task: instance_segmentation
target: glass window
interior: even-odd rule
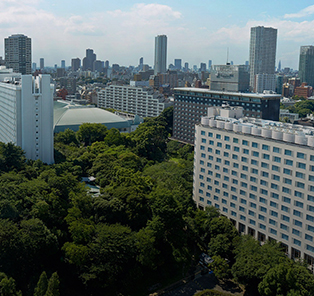
[[[238,156],[234,154],[232,154],[232,159],[236,159],[234,160],[238,159]]]
[[[233,138],[233,143],[238,143],[238,138]]]
[[[245,157],[241,157],[241,161],[244,162],[248,162],[248,159]]]
[[[300,217],[302,217],[302,213],[301,212],[297,210],[293,210],[293,215]]]
[[[278,206],[278,204],[276,202],[270,201],[270,206],[277,208]]]
[[[262,154],[262,158],[268,160],[270,159],[270,155],[268,154]]]
[[[231,148],[232,147],[228,144],[226,144],[225,147],[225,149],[230,150]]]
[[[274,156],[273,159],[274,162],[280,163],[281,162],[281,158],[279,157]]]
[[[305,235],[305,239],[311,241],[313,241],[313,236],[306,234]]]
[[[206,143],[206,139],[202,138],[201,141],[202,143]]]
[[[282,205],[281,208],[281,210],[289,213],[290,212],[290,208],[287,207]]]
[[[258,148],[258,143],[254,142],[252,142],[252,147],[254,148]]]
[[[253,159],[251,161],[252,166],[253,165],[258,165],[258,161],[257,161]]]
[[[301,188],[304,189],[305,188],[305,184],[301,182],[296,181],[295,184],[295,185],[297,188]]]
[[[271,210],[270,212],[271,216],[278,217],[278,213],[274,211]]]
[[[251,169],[251,172],[254,174],[258,174],[258,170],[256,169]]]
[[[257,180],[256,178],[251,176],[250,179],[251,182],[255,182],[256,184]]]
[[[294,225],[299,226],[297,227],[302,227],[302,222],[298,220],[294,220]]]
[[[263,150],[267,150],[268,151],[269,150],[269,146],[264,144],[263,143],[262,148]]]
[[[254,157],[259,157],[259,152],[253,151],[252,154]]]
[[[259,223],[259,227],[264,230],[266,230],[266,226],[263,224]]]
[[[290,179],[284,178],[283,180],[285,184],[287,184],[291,185],[292,184],[292,180]]]
[[[290,156],[292,156],[292,151],[290,150],[285,149],[284,154]]]
[[[289,240],[289,236],[285,234],[281,233],[281,238],[287,240]]]
[[[304,206],[302,202],[296,201],[294,201],[294,205],[298,207],[303,208],[303,206]]]
[[[221,135],[219,134],[217,134],[216,137],[216,139],[221,139]]]
[[[283,170],[284,174],[292,175],[292,171],[289,169],[284,168],[284,172]]]
[[[302,169],[306,169],[306,164],[305,163],[297,162],[297,167]]]
[[[283,201],[290,204],[291,203],[291,199],[287,197],[283,196],[282,199]]]
[[[242,140],[242,145],[248,146],[248,141],[244,140]]]
[[[230,161],[226,160],[225,159],[224,164],[229,166],[230,165]]]
[[[258,218],[263,221],[265,221],[265,216],[264,216],[260,214],[259,214]]]
[[[208,137],[213,137],[213,133],[212,132],[208,132]]]
[[[266,168],[270,167],[269,166],[267,163],[261,162],[261,167]]]
[[[272,198],[279,199],[279,194],[272,192],[271,195]]]
[[[230,137],[228,136],[224,136],[224,140],[226,141],[230,141]]]
[[[245,154],[249,154],[249,150],[247,149],[243,149],[243,153]]]
[[[237,163],[233,163],[233,167],[235,168],[239,168],[239,164]]]
[[[297,153],[297,158],[306,159],[306,157],[304,153],[298,152]]]
[[[281,215],[281,219],[285,221],[290,222],[290,218],[289,217],[285,215]]]
[[[281,151],[281,148],[275,147],[273,147],[273,152],[278,153],[282,152]]]
[[[291,189],[288,188],[283,186],[282,188],[282,192],[287,193],[291,194],[289,193],[291,193]]]
[[[275,171],[280,172],[280,167],[275,165],[272,165],[272,170]]]
[[[291,160],[285,159],[285,161],[284,161],[286,165],[293,166],[293,161]]]
[[[262,175],[263,177],[267,177],[268,178],[269,177],[269,173],[262,171]]]

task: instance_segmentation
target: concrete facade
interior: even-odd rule
[[[207,116],[202,118],[202,122],[196,126],[195,143],[194,176],[193,197],[198,207],[202,209],[209,205],[219,208],[222,214],[230,219],[241,233],[250,234],[262,242],[268,239],[279,241],[286,247],[286,253],[292,258],[303,258],[313,266],[314,255],[314,128],[269,121],[264,121],[252,118],[244,119],[241,114],[235,114],[214,110]]]

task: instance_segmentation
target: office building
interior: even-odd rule
[[[165,35],[159,35],[155,37],[155,52],[154,69],[154,73],[156,76],[159,72],[161,74],[166,73],[167,67],[167,36]]]
[[[213,60],[209,60],[208,63],[208,67],[209,71],[211,71],[212,61]]]
[[[45,66],[44,65],[44,58],[40,58],[40,70],[43,70]]]
[[[161,94],[157,92],[150,88],[145,88],[128,86],[111,85],[98,92],[98,102],[97,106],[101,108],[112,108],[120,111],[127,112],[144,117],[155,117],[159,115],[163,110],[173,104],[169,99],[167,99]]]
[[[238,92],[248,92],[249,88],[249,74],[248,67],[244,65],[232,65],[228,64],[226,65],[213,65],[211,69],[210,86],[211,90],[223,91]]]
[[[21,34],[16,34],[5,38],[5,64],[7,68],[12,68],[14,72],[24,74],[31,74],[32,59],[31,42],[31,38]]]
[[[32,65],[32,71],[35,72],[37,68],[37,64],[33,62]]]
[[[277,29],[260,26],[251,28],[250,43],[250,84],[251,90],[255,91],[255,75],[260,74],[274,74],[275,70],[276,53],[277,33]]]
[[[86,57],[83,58],[83,71],[89,70],[92,71],[93,69],[93,63],[96,59],[96,54],[94,54],[93,49],[86,49]]]
[[[66,65],[65,67],[65,60],[61,60],[61,68],[65,69]]]
[[[205,72],[206,70],[206,63],[200,63],[200,72]]]
[[[53,135],[53,95],[54,87],[50,82],[50,75],[43,75],[39,74],[36,78],[29,75],[20,75],[20,77],[15,77],[11,74],[6,74],[5,81],[0,82],[0,141],[6,143],[13,143],[21,147],[25,152],[26,158],[35,160],[39,159],[46,163],[50,164],[54,162]]]
[[[182,60],[180,59],[175,59],[174,62],[174,68],[177,70],[181,70],[182,68]]]
[[[103,62],[99,60],[95,60],[93,63],[93,71],[96,72],[100,73],[103,72],[104,66],[104,62]]]
[[[261,93],[264,91],[270,91],[275,92],[276,90],[276,75],[274,74],[256,74],[255,77],[255,92],[260,93]]]
[[[313,87],[314,87],[314,46],[301,46],[300,50],[299,67],[299,75],[301,82],[305,82],[309,85]]]
[[[81,62],[80,58],[73,58],[71,61],[71,69],[73,72],[78,71],[81,66]]]
[[[286,249],[286,253],[292,258],[301,258],[313,266],[314,253],[314,128],[272,121],[266,121],[254,118],[243,118],[242,108],[229,108],[224,109],[210,108],[207,116],[202,118],[201,124],[196,125],[195,142],[194,175],[193,197],[198,207],[202,209],[209,205],[220,209],[221,214],[229,218],[241,233],[252,235],[260,241],[273,240],[280,241]]]
[[[174,105],[173,132],[173,138],[180,141],[192,144],[194,143],[195,124],[200,123],[201,117],[206,115],[208,107],[213,106],[220,106],[223,104],[227,103],[231,106],[242,106],[244,109],[244,116],[253,117],[260,119],[279,120],[280,99],[281,95],[275,94],[265,94],[243,93],[216,91],[205,89],[187,88],[175,88],[174,91],[175,100]]]

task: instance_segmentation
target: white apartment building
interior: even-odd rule
[[[314,261],[314,128],[253,118],[242,117],[242,108],[228,107],[224,108],[212,107],[208,109],[208,116],[202,118],[201,124],[196,125],[195,142],[194,176],[193,197],[198,207],[202,209],[209,205],[219,208],[221,213],[230,219],[241,233],[250,234],[262,242],[268,239],[282,242],[286,249],[287,254],[292,258],[304,258],[312,266]]]
[[[50,164],[54,162],[53,135],[53,94],[54,86],[50,84],[50,75],[40,75],[35,78],[30,75],[21,75],[19,79],[12,77],[8,77],[0,82],[0,141],[6,143],[11,142],[21,147],[25,152],[26,158],[35,160],[39,159],[46,163]]]
[[[127,112],[137,115],[141,117],[155,117],[159,115],[164,109],[172,105],[173,103],[158,92],[156,92],[150,88],[145,89],[140,87],[134,87],[126,85],[122,86],[116,85],[111,85],[98,92],[98,107],[105,108],[112,108],[120,111]]]

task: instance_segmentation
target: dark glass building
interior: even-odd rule
[[[206,89],[194,88],[175,88],[174,116],[173,117],[173,138],[186,143],[194,144],[195,124],[199,124],[202,116],[206,116],[208,107],[213,106],[222,106],[224,103],[232,106],[244,107],[244,116],[277,121],[279,120],[280,100],[281,95],[277,94],[267,94],[245,93],[214,91]]]

